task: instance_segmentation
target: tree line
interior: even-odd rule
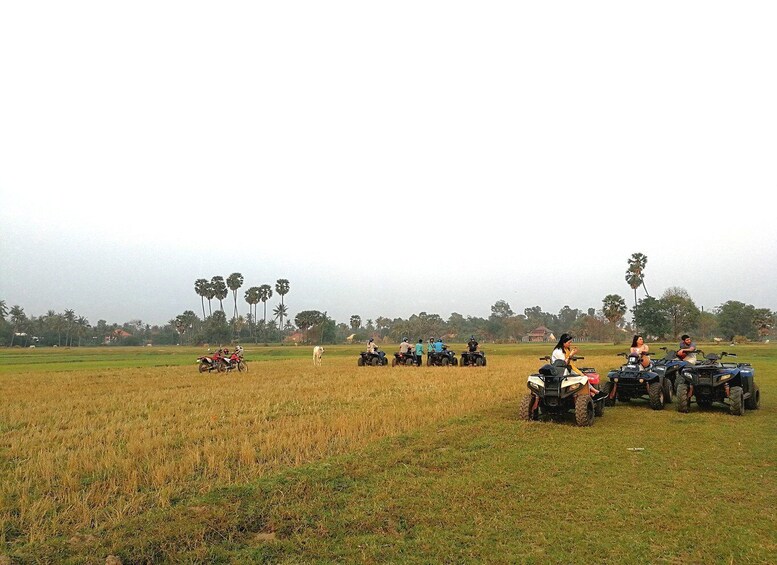
[[[292,319],[284,299],[291,289],[288,279],[278,279],[273,288],[269,283],[250,287],[242,294],[249,312],[240,315],[238,293],[245,280],[241,273],[197,279],[194,284],[195,293],[200,297],[201,318],[192,310],[185,311],[161,326],[152,326],[135,319],[120,325],[101,320],[94,326],[70,309],[60,313],[49,310],[45,315],[28,317],[20,305],[9,307],[0,299],[0,345],[14,346],[43,345],[53,346],[171,344],[279,343],[291,338],[297,342],[330,344],[375,339],[399,342],[404,336],[413,340],[444,336],[449,341],[463,341],[475,334],[481,342],[524,342],[535,328],[545,328],[556,336],[569,331],[580,340],[621,342],[630,339],[632,333],[641,333],[649,340],[675,339],[685,332],[697,339],[763,340],[773,335],[775,328],[775,313],[768,309],[730,300],[709,311],[698,308],[685,288],[669,287],[658,299],[649,295],[645,283],[647,255],[635,253],[628,258],[625,280],[634,293],[634,306],[629,310],[624,297],[610,293],[602,299],[601,308],[576,309],[566,305],[557,313],[546,312],[539,306],[524,309],[523,313],[515,313],[505,300],[496,300],[487,318],[467,316],[454,312],[446,319],[435,313],[419,312],[406,319],[381,316],[365,320],[358,314],[352,314],[347,322],[333,320],[326,311],[310,310],[298,312]],[[280,300],[267,319],[267,303],[273,296],[273,290]],[[228,319],[223,306],[232,291],[232,317]],[[261,320],[257,310],[260,301],[264,307]],[[645,297],[638,299],[638,288],[644,289]],[[632,317],[628,322],[625,317],[630,310]],[[218,308],[213,308],[213,300],[218,300]]]

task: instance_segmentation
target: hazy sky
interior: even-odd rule
[[[488,317],[492,303],[504,298],[516,312],[537,305],[554,314],[564,306],[599,309],[604,295],[618,293],[633,306],[633,293],[623,279],[631,253],[647,254],[646,285],[654,296],[675,285],[686,289],[699,307],[711,309],[730,299],[777,310],[777,220],[775,216],[777,149],[777,3],[717,1],[369,2],[33,1],[0,3],[0,298],[32,315],[71,308],[91,321],[164,323],[185,310],[202,311],[193,281],[239,271],[245,278],[238,310],[248,312],[242,296],[247,287],[289,279],[289,313],[316,308],[345,323],[351,315],[405,317],[420,311]]]

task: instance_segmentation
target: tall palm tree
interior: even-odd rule
[[[288,280],[284,279],[278,279],[276,282],[275,289],[277,293],[281,296],[281,306],[285,305],[284,304],[284,296],[289,292],[290,288],[290,284]],[[281,317],[279,327],[283,329],[283,318],[287,313],[285,308],[283,308]]]
[[[213,313],[212,311],[211,302],[216,296],[216,292],[212,281],[208,281],[206,289],[205,297],[208,301],[209,305],[209,314],[211,317]]]
[[[215,298],[219,300],[220,306],[220,310],[224,313],[223,304],[223,300],[227,297],[228,293],[228,289],[223,277],[221,276],[214,276],[211,280],[211,284],[214,295]]]
[[[641,253],[634,253],[628,260],[628,268],[626,272],[625,280],[634,291],[634,302],[636,308],[637,302],[636,290],[641,286],[644,288],[646,295],[650,296],[644,284],[644,271],[647,261],[647,256]]]
[[[244,281],[244,278],[242,274],[238,272],[234,272],[227,279],[226,283],[229,288],[233,293],[234,303],[233,320],[237,319],[237,291],[242,285]]]
[[[17,333],[21,333],[19,330],[23,329],[25,324],[27,321],[27,317],[22,307],[15,305],[10,309],[9,314],[10,315],[12,328],[11,343],[10,345],[13,346],[14,338]]]
[[[207,279],[201,278],[195,281],[194,289],[197,295],[201,297],[201,301],[203,316],[203,321],[206,318],[204,306],[204,300],[208,293],[208,287],[209,283]]]
[[[354,332],[355,332],[360,328],[361,324],[361,319],[359,315],[352,315],[350,318],[350,325]]]
[[[261,302],[263,302],[264,311],[263,318],[264,323],[266,324],[266,302],[272,297],[273,293],[271,286],[267,284],[259,286],[259,298]]]
[[[5,317],[8,313],[8,311],[5,300],[0,300],[0,319],[5,319]]]
[[[72,346],[72,341],[70,336],[72,327],[75,321],[75,315],[74,310],[70,309],[66,309],[64,313],[64,317],[66,324],[66,344],[65,342],[66,347]]]
[[[81,347],[81,340],[86,334],[89,327],[89,323],[87,319],[83,316],[79,316],[75,321],[76,325],[76,332],[78,339],[78,346]]]
[[[244,295],[244,300],[248,303],[249,307],[249,322],[252,334],[253,334],[253,327],[255,323],[256,317],[256,306],[260,300],[259,287],[254,286],[247,289]]]

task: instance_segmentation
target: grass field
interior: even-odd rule
[[[550,345],[486,346],[487,368],[356,367],[357,347],[327,347],[323,367],[313,368],[311,348],[246,346],[248,373],[198,374],[194,360],[203,351],[184,347],[0,350],[0,563],[104,563],[107,555],[116,555],[125,563],[189,562],[528,563],[777,563],[777,380],[777,347],[770,345],[735,346],[740,360],[753,363],[762,392],[762,410],[732,418],[723,407],[679,415],[674,404],[654,412],[641,400],[611,408],[590,428],[576,428],[571,421],[523,422],[516,417],[527,374],[536,370]],[[586,364],[605,371],[618,365],[623,347],[582,344]],[[702,343],[708,353],[721,348]]]

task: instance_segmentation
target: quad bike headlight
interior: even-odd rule
[[[567,391],[572,392],[576,391],[582,387],[582,384],[580,383],[576,383],[571,385],[567,388]]]
[[[535,391],[539,391],[541,387],[537,384],[533,382],[529,382],[528,384],[529,388]]]
[[[734,376],[730,374],[726,374],[728,375],[723,375],[720,377],[720,381],[722,382],[730,379]]]

